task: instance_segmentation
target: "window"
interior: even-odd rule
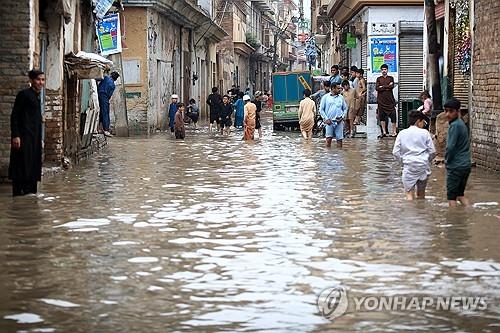
[[[141,67],[140,60],[138,59],[131,59],[127,60],[123,60],[123,71],[122,75],[125,84],[140,84],[141,82]]]

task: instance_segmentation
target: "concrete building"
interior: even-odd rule
[[[251,41],[250,45],[255,48],[254,52],[250,54],[250,75],[251,87],[253,91],[260,90],[262,91],[270,89],[271,84],[272,62],[271,43],[270,43],[272,31],[274,25],[275,19],[274,15],[275,11],[275,7],[270,0],[263,0],[255,1],[250,1],[250,21],[246,24],[248,25],[247,38]]]
[[[137,133],[152,132],[158,129],[164,129],[167,121],[167,111],[171,94],[178,94],[182,102],[186,103],[193,97],[200,104],[202,115],[206,115],[205,102],[212,86],[217,85],[216,52],[216,43],[221,41],[227,35],[215,20],[214,2],[208,0],[204,0],[199,3],[191,1],[151,0],[124,0],[125,12],[126,32],[124,40],[126,46],[123,50],[123,73],[127,102],[128,124],[132,131]]]
[[[276,70],[281,71],[290,71],[294,69],[297,58],[297,49],[293,42],[296,40],[297,27],[296,22],[298,22],[297,11],[297,5],[291,0],[285,0],[278,3],[277,6],[276,27],[279,32],[275,30],[274,32],[277,36],[276,44],[277,52],[277,66]]]
[[[311,32],[315,39],[316,44],[318,48],[317,64],[316,69],[319,69],[321,73],[329,73],[330,68],[334,62],[338,63],[338,59],[334,59],[336,54],[335,49],[333,46],[334,38],[336,35],[332,20],[328,15],[328,6],[331,0],[311,0]]]
[[[394,91],[395,98],[399,103],[398,111],[400,124],[403,103],[417,99],[424,86],[424,44],[423,29],[424,13],[422,0],[387,1],[381,0],[364,1],[358,0],[331,0],[327,8],[328,13],[333,23],[337,28],[332,38],[332,48],[334,52],[331,56],[331,64],[337,63],[343,66],[349,66],[353,65],[365,69],[368,85],[368,104],[365,117],[367,125],[359,130],[366,132],[369,138],[377,137],[379,130],[376,119],[376,99],[375,82],[380,73],[380,64],[389,63],[389,75],[393,76],[396,84]]]
[[[274,28],[275,14],[275,5],[268,0],[254,0],[250,1],[236,0],[220,0],[217,8],[221,18],[221,25],[229,34],[217,47],[217,54],[219,58],[219,68],[220,72],[219,87],[224,92],[230,89],[232,85],[239,86],[242,92],[248,87],[252,91],[269,89],[272,69],[272,32]]]
[[[91,78],[102,76],[102,70],[92,73],[78,73],[78,58],[72,57],[72,65],[67,65],[69,55],[82,51],[93,52],[95,48],[95,34],[92,1],[20,0],[3,0],[0,15],[0,77],[3,83],[0,87],[0,172],[0,179],[6,179],[10,153],[10,116],[17,91],[29,86],[27,72],[33,68],[38,68],[46,72],[46,88],[42,97],[42,112],[45,118],[44,129],[44,165],[61,165],[64,156],[77,160],[83,149],[90,146],[92,136],[88,131],[94,127],[86,125],[87,112],[95,112],[96,106],[90,102],[95,91],[90,90]],[[93,114],[87,119],[94,119]]]

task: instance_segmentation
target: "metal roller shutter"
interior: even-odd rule
[[[365,71],[364,76],[366,80],[367,75],[367,71],[368,63],[367,65],[368,47],[368,38],[366,34],[366,33],[362,36],[361,41],[361,68]],[[367,115],[367,109],[366,106],[361,117],[361,122],[366,125]]]
[[[419,95],[422,91],[423,87],[423,33],[413,33],[409,34],[401,33],[399,41],[399,59],[400,63],[399,70],[399,83],[398,87],[399,95],[399,124],[402,124],[401,116],[402,114],[402,105],[404,101],[419,99]]]
[[[364,34],[361,39],[361,68],[365,70],[366,73],[367,64],[367,60],[368,50],[367,36],[368,35]]]

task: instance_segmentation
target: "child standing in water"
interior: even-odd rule
[[[174,126],[175,138],[178,139],[183,139],[185,138],[185,134],[184,113],[184,104],[182,103],[178,103],[177,105],[177,109],[174,120]]]
[[[197,129],[197,124],[199,117],[200,112],[199,108],[196,104],[196,102],[194,99],[190,99],[188,109],[188,117],[193,121],[195,129],[196,127]]]
[[[178,95],[174,94],[171,97],[171,103],[169,106],[169,110],[168,114],[169,120],[169,126],[171,133],[171,135],[174,135],[174,120],[177,110]]]
[[[231,118],[233,111],[233,105],[230,101],[230,97],[228,95],[224,95],[223,98],[223,104],[222,104],[219,116],[219,122],[221,129],[221,135],[225,135],[223,134],[229,135],[232,122]]]
[[[403,165],[403,169],[402,180],[407,200],[414,200],[415,196],[415,187],[416,189],[417,199],[424,199],[428,176],[431,174],[430,165],[436,154],[436,151],[431,136],[428,131],[424,129],[426,121],[425,115],[420,111],[415,110],[410,112],[409,117],[410,127],[401,131],[397,137],[393,149],[393,154],[398,161]]]

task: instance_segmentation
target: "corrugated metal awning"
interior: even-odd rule
[[[445,2],[441,2],[435,6],[435,16],[436,20],[438,20],[444,18],[445,12]]]

